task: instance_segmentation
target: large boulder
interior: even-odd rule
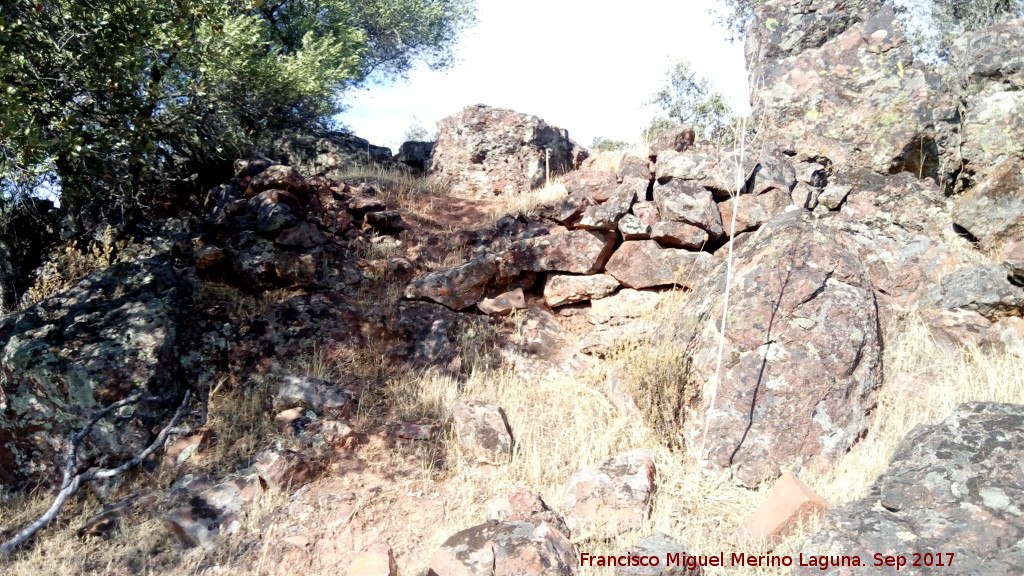
[[[803,557],[839,556],[858,557],[862,566],[873,566],[877,555],[894,557],[894,563],[904,560],[899,573],[914,576],[933,574],[1004,576],[1024,574],[1024,514],[1020,508],[1024,498],[1024,474],[1020,473],[1024,454],[1024,405],[975,402],[963,404],[939,424],[918,426],[902,440],[885,473],[874,484],[867,497],[832,510],[825,517],[821,530],[804,545]],[[806,566],[792,569],[796,576],[862,574],[876,569],[864,567],[864,572],[832,567]]]
[[[401,145],[397,154],[395,155],[394,160],[407,166],[416,173],[422,173],[429,169],[434,145],[433,141],[406,141]]]
[[[683,437],[693,452],[703,448],[710,464],[731,470],[736,481],[751,487],[777,475],[783,467],[797,472],[804,468],[834,464],[867,429],[881,382],[881,353],[878,317],[873,290],[859,255],[839,243],[836,232],[802,211],[780,214],[737,247],[724,335],[720,333],[726,274],[724,263],[698,287],[677,320],[668,325],[687,354],[677,390],[661,390],[671,415],[683,414]],[[719,340],[724,336],[724,361],[716,383],[715,374]]]
[[[770,0],[757,8],[747,37],[746,54],[754,116],[765,120],[764,134],[792,143],[808,157],[827,157],[837,166],[863,166],[881,173],[908,171],[929,175],[937,170],[937,151],[928,129],[931,123],[928,80],[922,68],[914,63],[911,47],[897,23],[893,8],[875,0]]]
[[[549,125],[540,118],[510,110],[474,104],[438,122],[438,129],[430,168],[431,178],[440,185],[457,195],[468,197],[488,197],[523,193],[545,184],[546,162],[551,175],[563,174],[573,168],[572,144],[566,130]]]
[[[155,259],[117,264],[86,276],[70,289],[0,321],[0,483],[9,490],[38,486],[49,488],[60,482],[59,472],[68,452],[72,436],[102,409],[143,390],[143,399],[100,420],[81,444],[80,467],[117,465],[138,453],[152,440],[153,428],[161,423],[178,398],[172,380],[175,374],[175,321],[182,304],[181,290],[170,263]]]

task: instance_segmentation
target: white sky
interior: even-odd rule
[[[742,43],[729,44],[708,9],[717,7],[717,0],[639,0],[599,3],[574,0],[477,0],[477,25],[463,34],[456,50],[457,64],[447,71],[434,72],[422,67],[411,72],[408,80],[385,86],[371,86],[349,98],[350,109],[338,118],[357,135],[396,151],[409,127],[417,121],[432,133],[437,120],[455,113],[468,105],[481,103],[536,115],[553,125],[569,130],[570,137],[587,147],[596,136],[634,142],[656,111],[642,105],[666,82],[665,73],[679,59],[689,60],[698,74],[709,78],[737,111],[746,112],[748,102]]]

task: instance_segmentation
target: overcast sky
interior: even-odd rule
[[[339,118],[359,136],[396,150],[408,128],[417,121],[433,134],[436,121],[472,104],[483,103],[539,116],[549,123],[568,130],[572,139],[588,147],[596,136],[634,142],[656,111],[641,105],[666,82],[664,73],[679,59],[689,60],[698,73],[710,79],[736,110],[746,110],[748,99],[741,43],[730,44],[708,10],[718,5],[716,0],[637,0],[609,3],[603,8],[597,3],[578,0],[477,0],[477,25],[464,33],[456,51],[458,60],[454,68],[436,73],[425,68],[413,70],[408,80],[388,85],[373,85],[349,98],[350,109]]]

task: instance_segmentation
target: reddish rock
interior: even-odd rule
[[[641,528],[649,513],[655,484],[655,466],[652,456],[645,451],[638,450],[619,454],[594,468],[587,468],[574,475],[569,481],[565,506],[565,521],[574,534],[603,539]]]
[[[193,258],[198,269],[206,271],[215,269],[221,265],[226,257],[223,249],[217,246],[209,244],[197,244],[193,250]]]
[[[713,152],[696,149],[690,149],[684,152],[667,151],[659,155],[655,168],[657,181],[663,184],[674,180],[681,184],[706,188],[713,191],[716,198],[724,199],[736,193],[738,188],[744,188],[748,176],[755,169],[757,157],[753,154],[742,154],[742,162],[731,152]]]
[[[347,202],[347,210],[358,220],[362,220],[368,213],[385,211],[387,207],[383,201],[373,196],[367,195],[357,195]]]
[[[497,270],[497,263],[492,255],[484,255],[458,266],[434,272],[416,278],[405,288],[404,297],[408,299],[424,299],[433,301],[456,310],[464,309],[478,302],[484,295],[487,285],[494,277]]]
[[[653,177],[653,173],[649,159],[636,156],[626,153],[621,159],[618,167],[617,174],[620,180],[624,181],[628,178],[634,178],[649,182]]]
[[[207,448],[216,441],[216,433],[211,429],[203,429],[199,431],[185,436],[180,437],[170,443],[164,451],[162,462],[162,467],[169,469],[181,466],[200,450]]]
[[[526,301],[522,288],[516,288],[511,290],[490,298],[485,298],[476,304],[478,309],[485,314],[494,315],[506,315],[510,313],[514,310],[526,309]]]
[[[718,203],[718,207],[726,235],[729,235],[732,227],[733,209],[738,204],[741,208],[736,215],[735,230],[731,231],[733,235],[757,229],[777,214],[782,212],[791,202],[790,196],[779,189],[773,189],[763,194],[757,195],[741,195],[738,200],[734,197],[722,202]]]
[[[620,219],[628,213],[636,200],[645,196],[649,181],[633,177],[627,177],[616,188],[612,195],[604,202],[600,204],[586,207],[582,212],[582,216],[577,226],[581,228],[604,230],[615,230]]]
[[[506,522],[530,521],[539,515],[549,512],[549,509],[537,493],[521,487],[506,495],[495,498],[488,502],[488,518],[495,521]]]
[[[371,230],[379,234],[388,235],[395,235],[409,228],[398,211],[392,210],[386,210],[384,211],[374,211],[366,213],[364,219],[364,229]]]
[[[481,463],[496,465],[506,465],[512,458],[513,439],[506,415],[500,406],[472,400],[461,400],[453,408],[453,424],[460,447],[471,459]]]
[[[817,199],[818,205],[833,211],[838,210],[840,206],[852,190],[852,186],[839,184],[829,184],[818,194]]]
[[[615,294],[606,298],[593,301],[587,316],[588,321],[593,324],[602,324],[614,319],[634,318],[652,313],[662,299],[662,295],[656,292],[646,291],[624,288]]]
[[[298,375],[286,375],[273,401],[275,410],[283,410],[296,407],[311,410],[319,415],[346,416],[352,412],[354,403],[348,392],[335,384],[314,377]]]
[[[630,288],[645,288],[672,284],[691,288],[701,281],[715,265],[715,258],[706,252],[691,252],[683,249],[665,248],[653,240],[624,242],[608,261],[605,267],[606,273],[614,277],[623,285]]]
[[[572,545],[562,533],[545,522],[489,522],[463,530],[450,537],[435,554],[431,562],[428,576],[569,576],[576,574],[578,562]]]
[[[181,499],[189,502],[188,506],[174,510],[164,518],[165,523],[173,534],[185,545],[192,547],[200,546],[208,550],[215,548],[223,536],[235,533],[240,529],[246,509],[263,491],[259,478],[253,475],[243,478],[235,478],[211,487],[207,483],[197,479],[171,491]]]
[[[305,200],[309,198],[309,188],[304,178],[293,167],[282,165],[271,165],[251,179],[245,193],[245,198],[251,198],[267,190],[283,190],[298,199]]]
[[[262,480],[275,489],[288,489],[295,490],[316,479],[320,471],[319,466],[302,453],[289,450],[280,450],[268,449],[258,454],[255,458],[254,467]]]
[[[393,551],[388,543],[383,541],[372,544],[359,553],[350,565],[347,572],[347,576],[397,576],[398,570]]]
[[[615,234],[610,232],[583,230],[575,230],[557,234],[551,234],[515,241],[499,263],[500,277],[513,277],[524,271],[540,272],[557,271],[579,274],[593,274],[601,270],[614,248]]]
[[[677,384],[686,387],[688,400],[666,410],[666,417],[682,413],[682,431],[688,447],[715,466],[731,469],[734,479],[747,486],[755,486],[779,473],[783,466],[792,471],[834,465],[869,427],[882,379],[879,320],[874,291],[859,255],[843,244],[850,239],[801,210],[782,214],[745,239],[736,250],[729,307],[729,322],[724,338],[724,361],[719,378],[715,379],[726,267],[722,266],[709,274],[666,328],[676,330],[675,341],[691,353]]]
[[[583,301],[603,298],[615,292],[619,288],[620,284],[614,277],[604,274],[580,276],[557,274],[549,274],[546,280],[543,291],[545,302],[552,307]]]
[[[253,197],[247,202],[246,210],[255,221],[255,231],[262,233],[275,232],[295,225],[300,221],[298,201],[294,195],[282,190],[272,189],[263,191]]]
[[[665,221],[673,221],[686,223],[700,228],[708,232],[711,239],[717,239],[725,235],[720,214],[711,192],[704,188],[673,179],[669,183],[654,185],[654,200],[657,204],[661,219]]]
[[[400,438],[410,440],[428,440],[436,437],[440,430],[440,425],[436,424],[428,424],[405,422],[401,422],[394,434]]]
[[[638,201],[633,205],[632,212],[641,222],[649,226],[652,226],[661,219],[659,211],[656,203],[651,201]]]
[[[656,222],[652,228],[650,234],[651,239],[658,241],[661,245],[694,250],[700,250],[704,249],[708,240],[708,232],[696,226],[681,222],[670,221]]]
[[[291,281],[296,286],[314,286],[317,282],[317,254],[306,252],[302,253],[294,252],[280,252],[273,255],[274,274],[278,279]]]
[[[617,227],[619,232],[624,240],[648,240],[651,236],[652,226],[644,223],[638,217],[633,214],[626,214],[620,219]]]
[[[769,549],[782,542],[793,530],[817,520],[826,513],[829,507],[827,503],[796,477],[785,472],[776,482],[764,503],[743,523],[743,530],[748,538],[753,539],[754,544]]]
[[[303,248],[310,248],[324,244],[328,238],[318,229],[316,225],[309,222],[303,222],[296,226],[285,230],[279,234],[275,240],[275,243],[280,246]]]
[[[616,173],[593,170],[576,170],[565,174],[562,178],[562,182],[569,196],[586,197],[598,202],[603,202],[609,199],[615,191],[618,183]]]
[[[652,158],[656,158],[666,151],[682,152],[693,146],[695,141],[695,134],[693,128],[686,126],[677,126],[663,131],[651,144],[649,148],[649,154]]]
[[[567,131],[547,124],[539,118],[509,110],[480,105],[467,106],[459,113],[439,121],[429,177],[439,185],[457,195],[468,197],[488,197],[523,193],[545,184],[546,167],[552,177],[569,171],[572,167],[574,146],[569,139]]]

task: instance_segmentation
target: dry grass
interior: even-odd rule
[[[131,244],[130,240],[119,240],[113,227],[107,225],[102,236],[81,250],[70,244],[66,244],[53,252],[42,267],[34,283],[25,293],[20,303],[23,310],[47,298],[70,288],[82,278],[90,273],[110,266],[121,261]]]

